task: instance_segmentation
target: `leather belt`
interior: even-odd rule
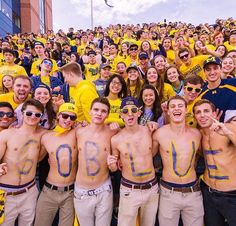
[[[60,187],[56,186],[51,184],[46,181],[45,184],[45,186],[51,189],[51,190],[55,190],[63,192],[65,191],[69,191],[74,189],[74,184],[68,185],[70,186]]]
[[[153,180],[146,183],[135,184],[129,183],[125,181],[124,181],[123,177],[121,180],[121,184],[126,187],[134,189],[140,189],[142,190],[149,189],[155,185],[156,185],[158,181],[157,180],[155,177]]]
[[[35,181],[27,187],[23,189],[13,192],[7,192],[6,195],[10,195],[14,196],[22,194],[26,192],[35,185]]]
[[[165,188],[172,191],[184,193],[188,193],[200,191],[200,187],[198,182],[192,186],[188,187],[172,187],[167,184],[162,180],[160,180],[160,185],[161,185]]]

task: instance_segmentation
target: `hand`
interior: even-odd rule
[[[112,171],[116,171],[117,169],[118,156],[116,155],[113,156],[113,155],[108,154],[107,159],[107,164],[110,170]]]
[[[213,121],[213,122],[210,128],[211,130],[219,134],[220,135],[225,136],[229,135],[233,135],[234,133],[226,127],[224,123],[219,122],[219,121],[212,117],[210,117]]]
[[[161,106],[162,110],[164,113],[167,112],[167,101],[166,101],[162,103]]]
[[[116,122],[112,122],[114,123],[110,123],[109,126],[112,131],[118,131],[120,128],[118,123]]]
[[[1,164],[0,165],[0,176],[7,174],[7,163],[3,163]]]
[[[147,125],[151,133],[158,129],[159,126],[157,122],[152,121],[148,121],[150,122],[147,122]]]
[[[221,110],[217,108],[216,111],[216,120],[218,120],[219,121],[223,113],[223,110]]]
[[[64,103],[63,95],[59,94],[58,96],[52,96],[52,102],[53,104],[56,108],[60,108],[58,107]]]

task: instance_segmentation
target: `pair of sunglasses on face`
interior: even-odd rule
[[[6,112],[0,111],[0,118],[3,118],[5,116],[8,118],[13,118],[14,117],[14,113],[12,112]]]
[[[64,113],[59,114],[61,115],[63,119],[68,119],[69,117],[71,121],[75,121],[77,118],[77,116],[73,115],[71,115]]]
[[[189,54],[184,54],[186,55],[179,56],[180,59],[188,58]]]
[[[194,88],[189,86],[185,86],[185,87],[187,91],[192,92],[193,90],[197,93],[199,93],[203,90],[200,88]]]
[[[24,112],[26,116],[30,116],[29,117],[33,116],[37,118],[41,118],[43,114],[41,113],[37,113],[29,111],[25,111],[27,112]]]
[[[138,109],[140,108],[134,107],[130,108],[125,108],[121,109],[121,113],[126,114],[128,114],[129,110],[131,113],[136,113],[140,110]]]

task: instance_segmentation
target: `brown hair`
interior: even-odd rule
[[[110,104],[107,98],[103,97],[99,97],[97,98],[96,98],[92,101],[90,109],[92,109],[93,105],[96,103],[100,103],[106,105],[108,108],[108,114],[110,111]]]
[[[181,96],[177,95],[172,97],[167,101],[167,110],[169,107],[169,105],[172,100],[182,100],[184,103],[186,108],[187,108],[187,104],[186,100]]]
[[[83,76],[82,75],[82,72],[81,67],[78,63],[74,62],[71,62],[66,64],[60,68],[60,71],[71,72],[74,74],[75,74],[79,77]]]
[[[200,100],[199,100],[194,104],[193,109],[193,113],[195,113],[195,109],[196,107],[201,105],[204,104],[209,104],[210,105],[213,112],[217,111],[216,110],[216,108],[214,104],[210,101],[206,99],[202,99]]]

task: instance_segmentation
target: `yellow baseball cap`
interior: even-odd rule
[[[59,108],[59,112],[58,110],[59,113],[64,112],[70,112],[75,114],[76,116],[78,112],[78,111],[76,106],[74,104],[70,103],[63,103]]]

